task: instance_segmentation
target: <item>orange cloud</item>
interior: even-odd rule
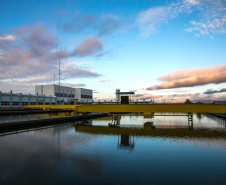
[[[226,65],[221,65],[223,66],[218,66],[206,68],[202,68],[190,70],[185,70],[177,71],[167,75],[159,77],[158,80],[163,81],[161,84],[155,86],[151,86],[146,90],[162,89],[167,89],[185,87],[190,87],[195,86],[208,84],[213,83],[217,83],[215,84],[226,82]]]

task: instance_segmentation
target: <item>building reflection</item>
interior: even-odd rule
[[[173,126],[167,125],[154,125],[154,122],[146,122],[142,125],[121,125],[121,115],[114,115],[111,122],[109,122],[107,126],[95,126],[91,124],[74,124],[75,130],[79,132],[84,132],[93,134],[114,135],[118,135],[118,149],[126,149],[133,150],[135,146],[134,136],[156,137],[179,138],[226,138],[226,129],[216,130],[209,128],[193,128],[193,121],[191,122],[188,121],[188,125],[179,126],[171,125]]]
[[[121,134],[123,135],[118,136],[118,148],[121,149],[129,150],[133,150],[135,146],[134,137],[135,136],[129,135]]]

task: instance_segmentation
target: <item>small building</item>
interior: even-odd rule
[[[118,89],[116,89],[116,94],[115,92],[116,96],[116,102],[121,102],[121,104],[130,104],[128,103],[132,101],[132,95],[136,94],[133,92],[120,92],[120,90]]]

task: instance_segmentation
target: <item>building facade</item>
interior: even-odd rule
[[[75,100],[81,102],[92,102],[93,100],[93,94],[92,90],[88,89],[80,88],[75,88],[63,86],[55,85],[56,84],[52,84],[50,85],[36,85],[35,87],[35,91],[36,95],[37,93],[42,96],[43,95],[56,97],[57,101],[60,102],[68,102],[72,100]]]
[[[83,102],[81,103],[93,102],[93,94],[92,90],[88,89],[80,88],[74,88],[52,84],[53,85],[36,85],[35,88],[35,94],[31,94],[13,93],[12,91],[8,92],[9,93],[5,92],[4,93],[0,91],[0,108],[9,107],[21,107],[24,105],[37,105],[42,104],[47,105],[67,103],[76,102]]]
[[[0,91],[0,108],[9,107],[21,107],[24,105],[30,105],[47,104],[45,105],[52,104],[56,104],[56,98],[51,96],[44,96],[46,95],[41,96],[37,94],[35,95],[30,94],[14,93],[11,91],[8,93],[4,92],[4,93]]]

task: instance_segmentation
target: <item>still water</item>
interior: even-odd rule
[[[69,112],[62,112],[58,113],[49,113],[33,114],[23,114],[7,115],[0,115],[0,125],[1,123],[17,121],[30,120],[40,119],[47,118],[62,117],[66,116],[70,116],[75,113]]]
[[[157,116],[151,119],[145,119],[141,116],[137,115],[124,115],[119,117],[117,123],[108,118],[103,118],[91,120],[86,122],[87,126],[76,125],[74,122],[59,126],[4,136],[0,136],[0,184],[106,184],[190,184],[221,185],[226,184],[225,172],[226,172],[226,125],[225,121],[211,116],[194,114],[193,129],[188,125],[187,117]],[[186,135],[188,130],[190,134],[198,131],[198,135]],[[109,127],[109,123],[114,124],[121,124],[116,127],[113,126]],[[173,131],[174,136],[168,134]]]

